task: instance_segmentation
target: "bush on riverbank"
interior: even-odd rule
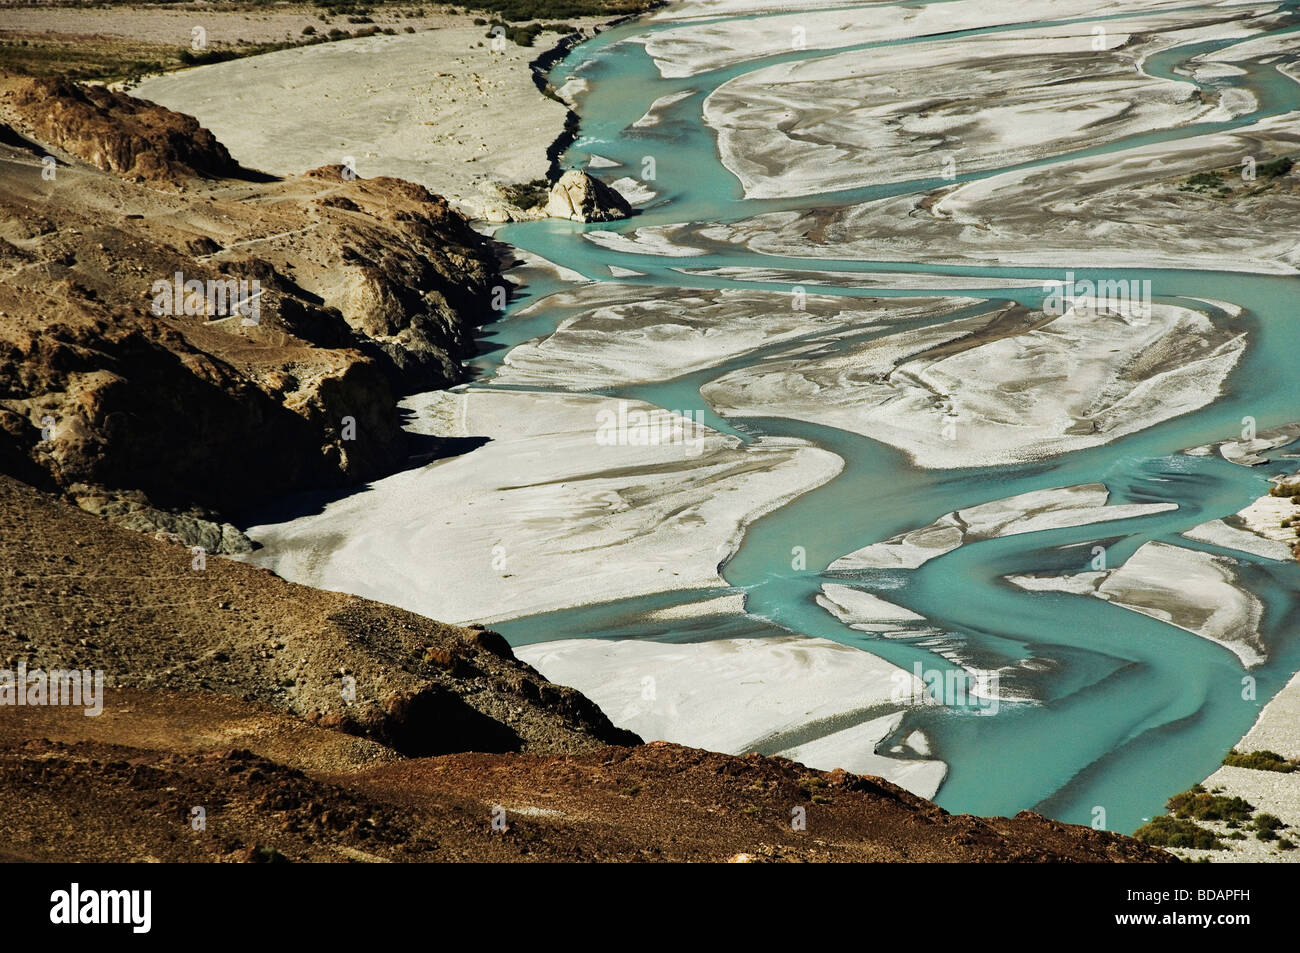
[[[1254,823],[1257,839],[1263,841],[1273,840],[1277,839],[1277,830],[1287,827],[1276,815],[1262,813],[1256,816]]]
[[[491,27],[486,36],[490,38],[495,35],[495,31],[499,28],[503,31],[506,38],[520,46],[527,47],[533,46],[536,39],[542,32],[552,32],[562,34],[572,33],[576,29],[570,24],[544,24],[536,22],[521,26],[512,25],[498,19],[492,22]]]
[[[471,9],[496,14],[506,20],[515,22],[538,19],[553,19],[592,16],[618,16],[643,12],[658,4],[645,0],[479,0],[469,5]]]
[[[1241,177],[1242,170],[1235,166],[1225,169],[1207,170],[1194,173],[1178,187],[1179,191],[1200,194],[1214,194],[1225,196],[1234,194],[1234,189],[1241,187],[1249,189],[1241,194],[1250,197],[1264,191],[1275,180],[1288,174],[1294,168],[1294,159],[1284,156],[1278,158],[1257,163],[1254,167],[1254,178],[1250,181]],[[1252,182],[1262,183],[1253,188],[1249,188]]]
[[[1174,816],[1178,818],[1208,821],[1230,821],[1243,822],[1248,821],[1256,808],[1241,797],[1211,794],[1198,784],[1187,791],[1173,796],[1167,801],[1167,807]]]
[[[661,4],[655,0],[477,0],[462,7],[450,4],[437,4],[447,12],[469,12],[494,14],[509,22],[516,22],[581,17],[615,17],[643,12]],[[385,0],[316,0],[317,6],[335,13],[366,15],[375,7],[385,6]],[[404,0],[393,0],[390,6],[399,4]]]
[[[526,183],[508,185],[502,186],[502,193],[509,202],[517,208],[523,211],[545,205],[549,199],[551,184],[546,178],[540,178]]]
[[[1249,752],[1238,752],[1234,747],[1223,760],[1224,766],[1230,766],[1285,773],[1290,773],[1296,770],[1300,765],[1283,757],[1275,752],[1264,750]]]
[[[1209,830],[1191,821],[1165,816],[1157,816],[1134,832],[1134,838],[1149,845],[1170,848],[1184,848],[1204,850],[1225,850],[1226,846]]]

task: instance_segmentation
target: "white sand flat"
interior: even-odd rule
[[[1264,604],[1244,586],[1237,569],[1238,563],[1231,558],[1151,540],[1138,548],[1122,567],[1108,571],[1067,576],[1012,575],[1006,581],[1026,590],[1072,592],[1092,595],[1175,626],[1216,643],[1233,652],[1247,669],[1263,663],[1267,649],[1261,635]]]
[[[473,390],[419,395],[404,402],[418,416],[413,429],[447,436],[487,438],[480,448],[382,479],[311,514],[282,523],[250,527],[247,533],[263,546],[247,558],[295,582],[369,597],[448,622],[494,621],[566,607],[673,590],[725,586],[717,567],[736,549],[748,522],[831,479],[843,468],[839,456],[794,439],[764,439],[745,447],[737,440],[638,402],[623,402],[627,415],[646,412],[649,428],[624,431],[629,442],[601,444],[602,423],[618,420],[620,401],[592,396]],[[658,433],[677,442],[641,445],[630,440]]]
[[[834,561],[829,568],[835,570],[883,569],[894,568],[915,569],[932,559],[968,543],[980,540],[1130,518],[1175,510],[1178,504],[1162,503],[1109,505],[1109,491],[1103,484],[1094,483],[1034,491],[969,507],[941,516],[932,523],[860,549]]]
[[[827,640],[792,635],[677,644],[632,640],[573,639],[520,647],[515,653],[554,682],[573,686],[595,701],[616,725],[633,730],[647,740],[663,740],[737,755],[761,747],[821,770],[837,768],[881,776],[924,796],[933,796],[947,769],[941,761],[920,757],[889,758],[875,754],[880,742],[896,728],[900,707],[890,699],[920,683],[907,672],[869,653]],[[778,738],[801,734],[809,738],[782,749]],[[886,714],[863,714],[884,707]]]
[[[1071,311],[1036,328],[1013,333],[982,315],[878,338],[840,350],[779,359],[733,371],[705,385],[700,392],[718,413],[730,417],[786,417],[845,429],[899,448],[918,466],[936,468],[983,466],[1040,460],[1108,442],[1212,403],[1245,348],[1245,334],[1188,308],[1154,304],[1148,321],[1131,321],[1114,314]]]

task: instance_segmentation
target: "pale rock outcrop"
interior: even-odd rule
[[[567,170],[552,187],[546,210],[548,217],[563,218],[583,222],[600,222],[628,218],[632,210],[630,204],[615,190],[580,170]]]

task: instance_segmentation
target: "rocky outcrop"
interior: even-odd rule
[[[203,179],[233,170],[224,149],[190,119],[129,97],[61,82],[26,80],[0,98],[0,118],[65,158],[52,179],[21,145],[0,143],[0,424],[0,469],[35,484],[77,493],[125,525],[178,536],[191,545],[241,546],[221,526],[224,516],[297,489],[339,487],[392,471],[409,455],[394,403],[398,395],[462,382],[477,328],[506,293],[494,249],[439,197],[404,180],[347,178],[337,166],[282,181]]]
[[[0,327],[0,413],[8,459],[23,457],[39,471],[41,482],[66,489],[82,484],[111,491],[138,490],[157,506],[186,508],[193,504],[229,512],[302,486],[337,486],[383,472],[404,458],[404,443],[393,412],[393,392],[376,362],[356,351],[314,349],[294,340],[298,354],[267,354],[254,347],[258,335],[274,334],[272,324],[246,336],[233,331],[181,326],[181,322],[108,309],[64,283],[52,289],[57,303],[28,321],[6,320]],[[0,288],[0,309],[13,316],[23,305]],[[345,417],[356,422],[353,439],[342,439]]]
[[[532,221],[552,217],[581,222],[602,222],[627,218],[632,212],[631,204],[616,190],[581,170],[570,170],[549,186],[545,180],[521,185],[508,186],[492,181],[480,183],[479,190],[486,196],[480,210],[483,220],[494,223]]]
[[[572,169],[565,172],[552,187],[546,207],[547,216],[582,222],[603,222],[630,217],[632,210],[630,204],[615,190],[581,170]]]
[[[550,183],[543,178],[531,183],[509,185],[493,180],[486,180],[478,184],[478,191],[485,197],[478,205],[478,217],[490,223],[502,223],[539,220],[547,217],[546,204],[550,194]]]
[[[393,178],[344,179],[342,166],[329,166],[304,174],[315,182],[333,183],[337,190],[318,201],[319,239],[326,248],[338,248],[337,268],[330,269],[312,286],[328,303],[334,305],[371,352],[394,370],[394,385],[401,393],[444,387],[465,380],[461,360],[474,352],[473,335],[477,325],[490,318],[493,296],[500,301],[506,288],[491,248],[441,196],[433,195],[420,185]]]
[[[32,140],[76,156],[97,168],[145,183],[176,186],[193,177],[225,177],[241,171],[224,146],[194,118],[101,86],[80,85],[59,77],[29,79],[5,76],[0,77],[0,97],[10,125]]]
[[[67,495],[82,509],[125,528],[152,535],[158,539],[178,544],[190,549],[198,547],[206,554],[235,555],[253,551],[253,544],[238,528],[205,511],[196,508],[181,512],[162,510],[150,505],[147,496],[139,491],[109,491],[102,487],[75,484],[67,489]]]

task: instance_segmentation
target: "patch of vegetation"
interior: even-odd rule
[[[278,864],[289,863],[289,858],[272,846],[258,844],[251,847],[251,861],[257,863],[274,863]]]
[[[370,14],[373,10],[373,4],[357,2],[357,0],[316,0],[316,6],[327,10],[332,14],[345,16],[352,15],[362,16]]]
[[[1256,168],[1257,177],[1274,178],[1288,174],[1294,166],[1294,160],[1289,157],[1282,157],[1263,163],[1258,164]]]
[[[1199,784],[1186,791],[1170,798],[1166,803],[1171,815],[1154,818],[1133,834],[1138,840],[1158,846],[1219,850],[1227,848],[1223,840],[1246,840],[1252,831],[1258,841],[1276,841],[1280,850],[1293,850],[1295,845],[1278,832],[1289,827],[1278,816],[1267,813],[1255,813],[1255,807],[1241,797],[1220,794],[1218,789],[1209,793]],[[1264,751],[1245,753],[1232,749],[1223,762],[1228,765],[1251,767],[1262,764],[1261,770],[1293,771],[1295,767],[1276,767],[1291,764],[1274,752]],[[1214,831],[1200,826],[1196,821],[1216,821],[1224,823],[1229,830],[1221,841]],[[1290,846],[1282,847],[1283,840]]]
[[[297,40],[262,43],[244,43],[195,51],[186,46],[141,42],[110,36],[91,37],[53,34],[7,34],[0,38],[0,69],[31,76],[65,75],[75,81],[124,82],[128,89],[147,77],[183,67],[203,65],[336,40],[374,35],[378,33],[395,34],[395,30],[371,25],[351,32],[333,27],[325,36],[308,24]]]
[[[183,48],[177,55],[177,59],[183,64],[189,66],[204,65],[226,61],[238,58],[245,54],[241,51],[226,49],[214,49],[198,51]],[[267,44],[279,50],[293,44]],[[273,49],[259,50],[257,52],[273,52]]]
[[[1211,794],[1198,784],[1187,791],[1169,798],[1167,807],[1175,818],[1192,819],[1206,821],[1248,821],[1255,809],[1250,803],[1239,797]]]
[[[130,40],[118,37],[87,38],[79,36],[51,34],[23,34],[9,33],[0,39],[0,69],[31,76],[49,76],[62,74],[73,80],[135,81],[177,65],[174,46]]]
[[[1251,752],[1238,752],[1234,747],[1223,760],[1223,765],[1284,773],[1294,772],[1300,765],[1293,761],[1289,760],[1274,752],[1267,750],[1262,750]]]
[[[821,777],[810,775],[806,775],[799,778],[797,784],[803,790],[806,795],[813,796],[820,790],[827,786],[826,781]]]
[[[1276,815],[1262,813],[1256,816],[1254,823],[1257,839],[1263,841],[1275,840],[1278,836],[1277,831],[1287,826]]]
[[[1178,191],[1206,194],[1214,193],[1223,196],[1234,194],[1232,186],[1248,184],[1240,176],[1241,170],[1235,167],[1230,169],[1208,170],[1195,173],[1178,186]],[[1254,168],[1256,182],[1262,180],[1265,184],[1256,186],[1243,193],[1247,198],[1268,190],[1271,181],[1287,174],[1294,167],[1294,160],[1286,156],[1271,160],[1257,163]]]
[[[544,32],[550,32],[564,34],[574,32],[575,28],[568,24],[543,24],[539,22],[535,22],[522,26],[518,26],[496,19],[491,24],[491,28],[485,37],[490,38],[498,35],[498,31],[502,32],[506,38],[517,45],[525,47],[532,47],[538,36]]]
[[[1205,171],[1196,173],[1179,186],[1179,191],[1187,191],[1204,193],[1212,189],[1220,189],[1223,185],[1223,173],[1216,171]]]
[[[502,193],[509,202],[517,208],[526,211],[546,204],[550,194],[550,182],[545,178],[539,178],[526,183],[503,186]]]
[[[508,21],[515,22],[538,19],[557,19],[590,16],[618,16],[639,13],[658,5],[654,0],[477,0],[471,5],[474,10],[495,14]]]
[[[372,26],[351,32],[334,27],[324,36],[305,34],[309,39],[294,41],[285,41],[257,44],[249,44],[235,48],[225,48],[194,51],[183,49],[176,55],[181,64],[193,66],[222,62],[292,48],[314,45],[325,42],[371,36],[381,33],[393,36],[396,31],[390,28],[381,28]],[[348,22],[362,22],[355,19]]]
[[[1213,832],[1191,821],[1167,816],[1158,816],[1138,829],[1133,836],[1139,841],[1155,846],[1171,848],[1184,848],[1206,850],[1223,850],[1227,847],[1217,838]]]

